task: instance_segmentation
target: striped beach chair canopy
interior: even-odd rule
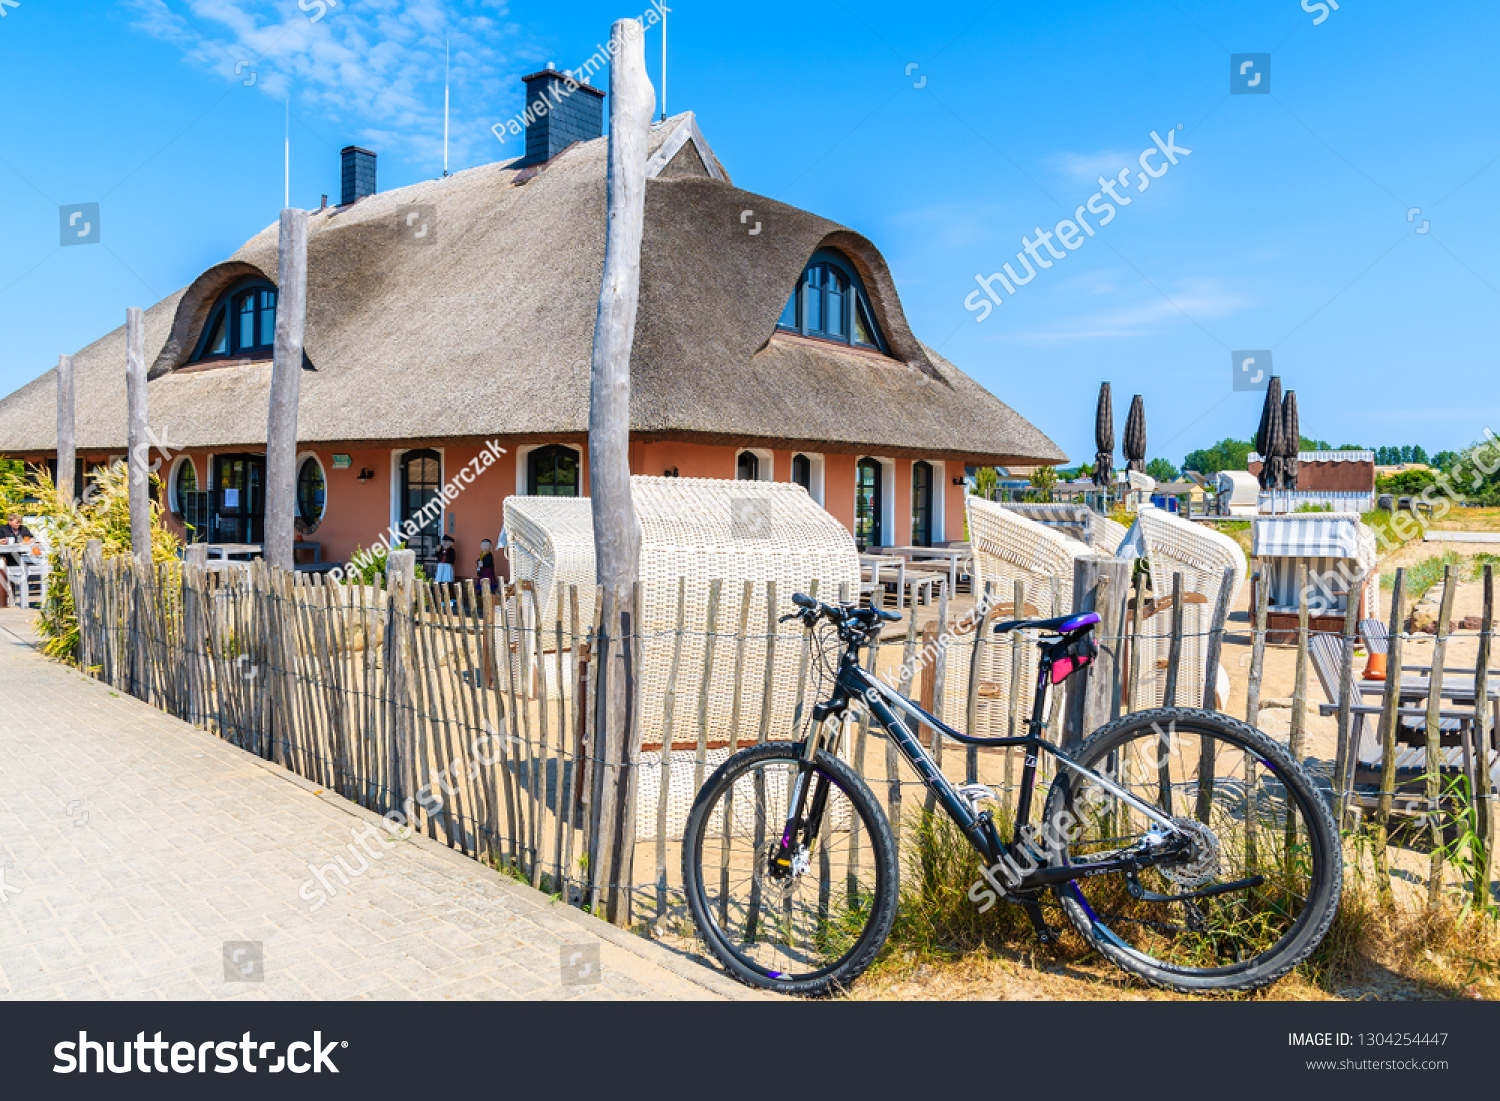
[[[1300,602],[1297,586],[1298,567],[1307,565],[1310,585],[1309,607],[1314,614],[1344,612],[1348,593],[1357,577],[1364,575],[1365,609],[1378,608],[1379,584],[1376,537],[1357,513],[1331,513],[1323,512],[1261,517],[1252,522],[1252,554],[1265,565],[1263,572],[1269,586],[1268,603],[1271,610],[1297,612]]]

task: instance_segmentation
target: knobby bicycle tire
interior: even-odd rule
[[[808,975],[795,977],[760,967],[737,950],[720,927],[706,893],[703,866],[703,845],[720,799],[751,769],[769,762],[799,763],[804,751],[804,743],[772,742],[742,750],[723,762],[698,793],[686,824],[683,849],[683,882],[693,920],[709,950],[736,979],[754,987],[780,993],[811,997],[826,995],[848,987],[870,965],[886,941],[895,918],[899,894],[899,877],[896,846],[887,818],[867,785],[840,759],[820,749],[814,760],[814,768],[837,788],[864,825],[873,857],[876,882],[867,923],[848,952],[833,964]],[[777,832],[783,823],[775,822]]]
[[[1293,759],[1288,749],[1248,724],[1220,713],[1188,708],[1163,708],[1126,715],[1097,730],[1080,748],[1074,759],[1085,768],[1101,771],[1112,752],[1157,726],[1179,724],[1240,748],[1269,766],[1308,826],[1312,864],[1308,900],[1294,927],[1266,952],[1236,966],[1210,969],[1182,968],[1144,957],[1139,951],[1111,942],[1108,926],[1093,911],[1075,881],[1057,886],[1053,891],[1072,926],[1088,944],[1111,962],[1155,985],[1183,993],[1248,991],[1264,987],[1291,972],[1318,948],[1333,921],[1341,893],[1343,862],[1338,835],[1330,810],[1301,765]],[[1057,821],[1060,810],[1072,808],[1077,781],[1067,769],[1059,769],[1061,775],[1048,796],[1044,821]]]

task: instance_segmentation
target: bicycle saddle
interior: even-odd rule
[[[993,626],[993,631],[998,634],[1018,630],[1034,630],[1065,635],[1085,630],[1098,624],[1102,620],[1097,613],[1091,612],[1047,619],[1006,621]]]

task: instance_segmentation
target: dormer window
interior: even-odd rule
[[[819,250],[806,267],[801,280],[789,299],[778,322],[778,328],[805,336],[833,341],[884,352],[887,348],[876,324],[868,295],[852,265],[845,257],[830,250]]]
[[[272,284],[264,280],[237,284],[222,296],[210,313],[201,343],[193,361],[235,357],[254,358],[267,358],[274,352],[277,291]]]

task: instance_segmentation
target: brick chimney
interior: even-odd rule
[[[341,151],[342,164],[341,181],[342,188],[341,205],[347,205],[376,193],[376,152],[350,145]]]
[[[586,84],[576,84],[570,92],[568,75],[558,71],[549,64],[549,68],[523,77],[526,88],[526,151],[522,167],[538,164],[551,159],[573,142],[590,140],[603,136],[603,91]]]

